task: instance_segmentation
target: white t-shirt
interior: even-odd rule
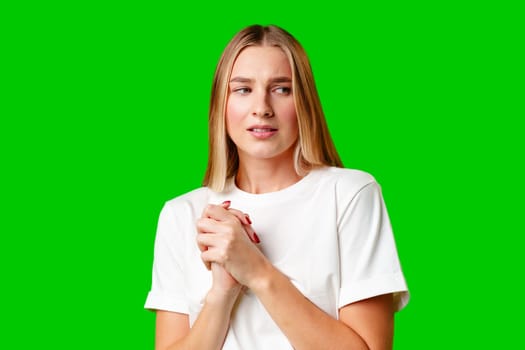
[[[334,318],[338,318],[338,309],[351,303],[382,294],[394,293],[397,311],[407,304],[409,296],[399,261],[389,219],[379,187],[372,176],[362,171],[330,167],[312,171],[297,183],[280,191],[261,194],[244,193],[231,181],[224,192],[218,193],[204,187],[190,192],[167,202],[161,212],[156,236],[152,284],[145,306],[149,309],[157,309],[189,314],[190,324],[194,323],[203,305],[203,301],[212,284],[211,274],[202,263],[196,241],[196,222],[207,204],[219,204],[226,200],[231,200],[231,207],[249,214],[255,231],[262,242],[258,245],[265,255],[307,298]],[[242,295],[232,314],[231,324],[223,348],[229,350],[252,349],[292,349],[291,345],[254,294],[248,290]]]

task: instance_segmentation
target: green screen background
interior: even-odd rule
[[[251,23],[278,24],[295,35],[309,54],[329,126],[346,167],[362,169],[373,174],[381,184],[393,224],[403,269],[412,295],[409,305],[396,316],[395,349],[517,348],[520,320],[524,312],[521,289],[523,259],[522,226],[523,194],[523,94],[523,15],[511,3],[439,2],[337,4],[327,1],[317,4],[282,2],[194,4],[113,2],[22,3],[18,6],[0,5],[0,75],[1,216],[0,255],[2,311],[1,349],[53,348],[58,349],[153,349],[154,314],[142,309],[150,284],[156,221],[163,202],[200,185],[207,160],[207,112],[212,74],[223,47],[236,31]]]

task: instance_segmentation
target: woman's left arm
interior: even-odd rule
[[[392,294],[386,294],[350,304],[340,309],[339,314],[339,321],[333,318],[311,302],[290,282],[288,278],[268,262],[263,273],[248,286],[260,300],[273,319],[289,340],[296,350],[317,349],[359,349],[382,350],[392,349],[394,314]]]
[[[291,282],[287,277],[275,267],[250,240],[236,216],[223,207],[211,205],[206,210],[204,216],[222,224],[225,228],[214,233],[198,234],[197,243],[208,248],[200,255],[205,263],[215,262],[222,266],[241,284],[249,288],[259,299],[269,314],[296,350],[318,349],[357,349],[386,350],[392,348],[394,307],[392,293],[352,303],[341,308],[339,312],[339,321],[333,318],[307,299]],[[214,232],[204,226],[210,221],[202,223],[201,232]]]

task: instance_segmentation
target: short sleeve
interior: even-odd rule
[[[338,222],[338,229],[340,246],[341,282],[338,306],[340,308],[353,302],[388,293],[393,293],[395,300],[395,309],[400,310],[408,303],[409,295],[405,280],[401,268],[390,222],[379,185],[375,182],[371,182],[359,190],[352,199],[342,204],[341,216]]]
[[[184,255],[180,251],[183,246],[180,224],[176,219],[174,209],[169,203],[166,203],[160,213],[155,240],[154,257],[152,276],[152,286],[145,304],[145,308],[155,310],[163,310],[188,314],[188,305],[184,287],[184,276],[182,266],[179,259]]]

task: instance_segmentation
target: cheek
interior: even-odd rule
[[[226,118],[228,129],[229,130],[231,126],[235,126],[243,117],[245,113],[245,108],[237,101],[233,98],[234,99],[228,99],[226,107]]]
[[[294,103],[290,103],[285,106],[283,106],[282,113],[283,120],[288,124],[291,130],[297,130],[298,128],[297,115]]]

